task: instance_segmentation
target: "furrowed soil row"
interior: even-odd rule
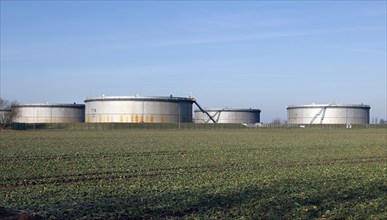
[[[144,157],[174,155],[185,155],[193,153],[195,154],[199,152],[202,153],[207,153],[212,151],[202,150],[192,150],[188,151],[169,151],[147,152],[139,152],[120,154],[109,154],[105,153],[93,154],[74,155],[70,155],[36,156],[16,156],[6,157],[0,158],[0,161],[5,162],[31,160],[35,161],[36,160],[65,160],[82,159],[94,157],[107,158],[114,158],[137,157],[141,156]],[[248,148],[238,149],[238,151],[266,151],[270,150],[285,151],[294,149],[290,147],[272,148],[265,147],[263,148]]]
[[[35,185],[50,184],[59,184],[81,182],[88,181],[122,179],[130,179],[142,177],[151,177],[163,175],[169,175],[184,174],[206,172],[218,172],[234,170],[238,169],[238,164],[231,162],[221,164],[202,166],[186,166],[169,168],[159,169],[161,168],[145,170],[125,171],[92,172],[64,175],[45,176],[28,178],[7,178],[3,180],[6,182],[15,182],[17,183],[6,185],[0,185],[0,189],[14,189],[19,187]],[[263,167],[288,167],[311,166],[318,166],[330,164],[353,164],[370,163],[387,161],[387,157],[377,157],[375,158],[369,157],[362,158],[350,159],[351,158],[333,159],[324,161],[299,163],[299,162],[271,163],[263,165]]]
[[[381,156],[377,157],[373,157],[353,158],[340,158],[334,159],[320,160],[309,162],[299,162],[287,161],[283,163],[278,163],[279,166],[287,167],[308,166],[319,166],[323,165],[342,164],[359,164],[366,163],[383,162],[387,161],[387,156]]]
[[[159,152],[140,152],[136,153],[120,154],[103,154],[105,153],[98,154],[76,155],[69,155],[47,156],[39,156],[19,157],[15,157],[1,158],[0,161],[9,162],[13,161],[34,160],[65,160],[82,159],[94,157],[107,158],[128,157],[137,157],[142,156],[146,157],[155,156],[176,155],[180,155],[187,154],[187,151],[161,151]]]
[[[80,174],[71,175],[51,176],[45,177],[23,178],[10,178],[6,180],[16,182],[16,184],[10,185],[0,185],[0,190],[7,189],[15,189],[21,187],[38,185],[49,184],[60,184],[80,182],[89,181],[104,180],[125,179],[130,179],[144,177],[153,177],[163,175],[171,175],[180,173],[180,172],[184,174],[214,171],[221,166],[193,166],[189,167],[182,167],[162,169],[154,169],[141,171],[137,173],[135,172],[100,172]]]

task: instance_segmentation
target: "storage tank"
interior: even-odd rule
[[[251,124],[255,124],[260,122],[260,114],[261,110],[257,109],[231,109],[225,108],[223,109],[206,109],[205,111],[213,118],[216,123],[234,123]],[[195,117],[195,123],[213,123],[213,122],[209,117],[208,115],[201,111],[197,109],[194,111]]]
[[[20,104],[12,106],[12,110],[17,112],[17,116],[14,121],[18,123],[65,123],[84,122],[85,106],[84,104]]]
[[[287,107],[288,120],[288,124],[369,124],[370,106],[362,104],[314,104],[310,105],[293,105]]]
[[[179,97],[161,97],[153,96],[149,97],[131,96],[104,96],[100,97],[89,98],[85,99],[86,107],[86,123],[103,123],[107,122],[122,123],[180,123],[178,122],[187,123],[192,123],[192,106],[195,101],[193,98]]]

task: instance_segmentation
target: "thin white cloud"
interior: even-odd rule
[[[355,27],[351,28],[345,28],[323,29],[308,30],[288,31],[280,32],[262,33],[252,34],[238,35],[219,37],[214,37],[191,39],[171,41],[168,41],[151,44],[147,44],[146,47],[167,47],[172,46],[193,45],[202,44],[225,43],[256,40],[262,39],[281,38],[303,36],[322,35],[331,34],[335,34],[351,32],[368,31],[385,30],[385,27]]]
[[[384,51],[375,50],[362,48],[348,48],[340,46],[336,46],[328,45],[327,48],[329,48],[337,50],[349,52],[360,53],[373,54],[386,56],[386,52]]]
[[[132,50],[169,47],[182,46],[240,42],[278,38],[285,38],[305,36],[310,36],[327,35],[357,32],[375,31],[386,30],[386,27],[375,26],[373,27],[349,27],[325,29],[315,29],[287,31],[272,32],[249,34],[241,34],[219,33],[207,37],[201,36],[195,36],[188,38],[170,36],[164,33],[159,33],[162,37],[155,33],[151,36],[143,36],[143,38],[139,38],[140,35],[111,34],[102,36],[103,40],[100,39],[101,37],[88,38],[84,36],[76,39],[72,39],[70,43],[65,41],[55,41],[48,43],[40,42],[30,46],[26,45],[8,50],[2,49],[1,54],[1,61],[5,62],[46,59],[53,57],[62,56],[56,52],[60,51],[64,52],[71,49],[72,53],[80,54],[102,52],[107,52],[127,50]],[[376,51],[360,49],[353,49],[353,52],[365,52],[384,55],[387,53]],[[45,52],[38,55],[35,53],[38,48],[39,44],[39,50]],[[89,47],[83,47],[79,45],[87,45]],[[52,48],[58,48],[53,51]],[[94,43],[92,45],[90,41]]]
[[[303,21],[295,19],[282,18],[281,16],[270,15],[262,13],[257,14],[255,10],[254,12],[235,13],[231,14],[226,14],[206,16],[194,19],[190,21],[184,21],[184,24],[180,24],[179,27],[183,27],[187,30],[201,31],[206,30],[206,31],[219,30],[231,30],[229,29],[237,30],[246,29],[263,28],[268,28],[286,26],[303,23]]]

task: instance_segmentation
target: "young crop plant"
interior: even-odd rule
[[[10,210],[18,210],[47,219],[217,219],[387,219],[386,175],[385,130],[381,129],[239,129],[229,130],[125,130],[103,131],[33,131],[5,132],[1,134],[0,151],[0,204]]]

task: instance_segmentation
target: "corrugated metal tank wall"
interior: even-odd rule
[[[336,105],[332,104],[324,105],[318,105],[313,105],[290,106],[287,108],[288,118],[288,124],[369,124],[370,107],[367,105]]]
[[[255,124],[260,122],[260,112],[262,112],[258,109],[210,109],[206,110],[217,123],[234,123],[251,124]],[[194,115],[195,113],[195,123],[213,123],[213,121],[209,118],[207,114],[204,113],[199,110],[195,110]]]
[[[17,116],[14,121],[18,123],[65,123],[84,122],[85,112],[85,105],[81,104],[24,104],[12,106],[13,111],[17,111]]]
[[[194,101],[192,98],[172,97],[142,97],[120,96],[115,97],[110,96],[103,97],[89,98],[85,100],[86,106],[86,123],[109,123],[107,122],[121,123],[192,123],[192,105]]]

